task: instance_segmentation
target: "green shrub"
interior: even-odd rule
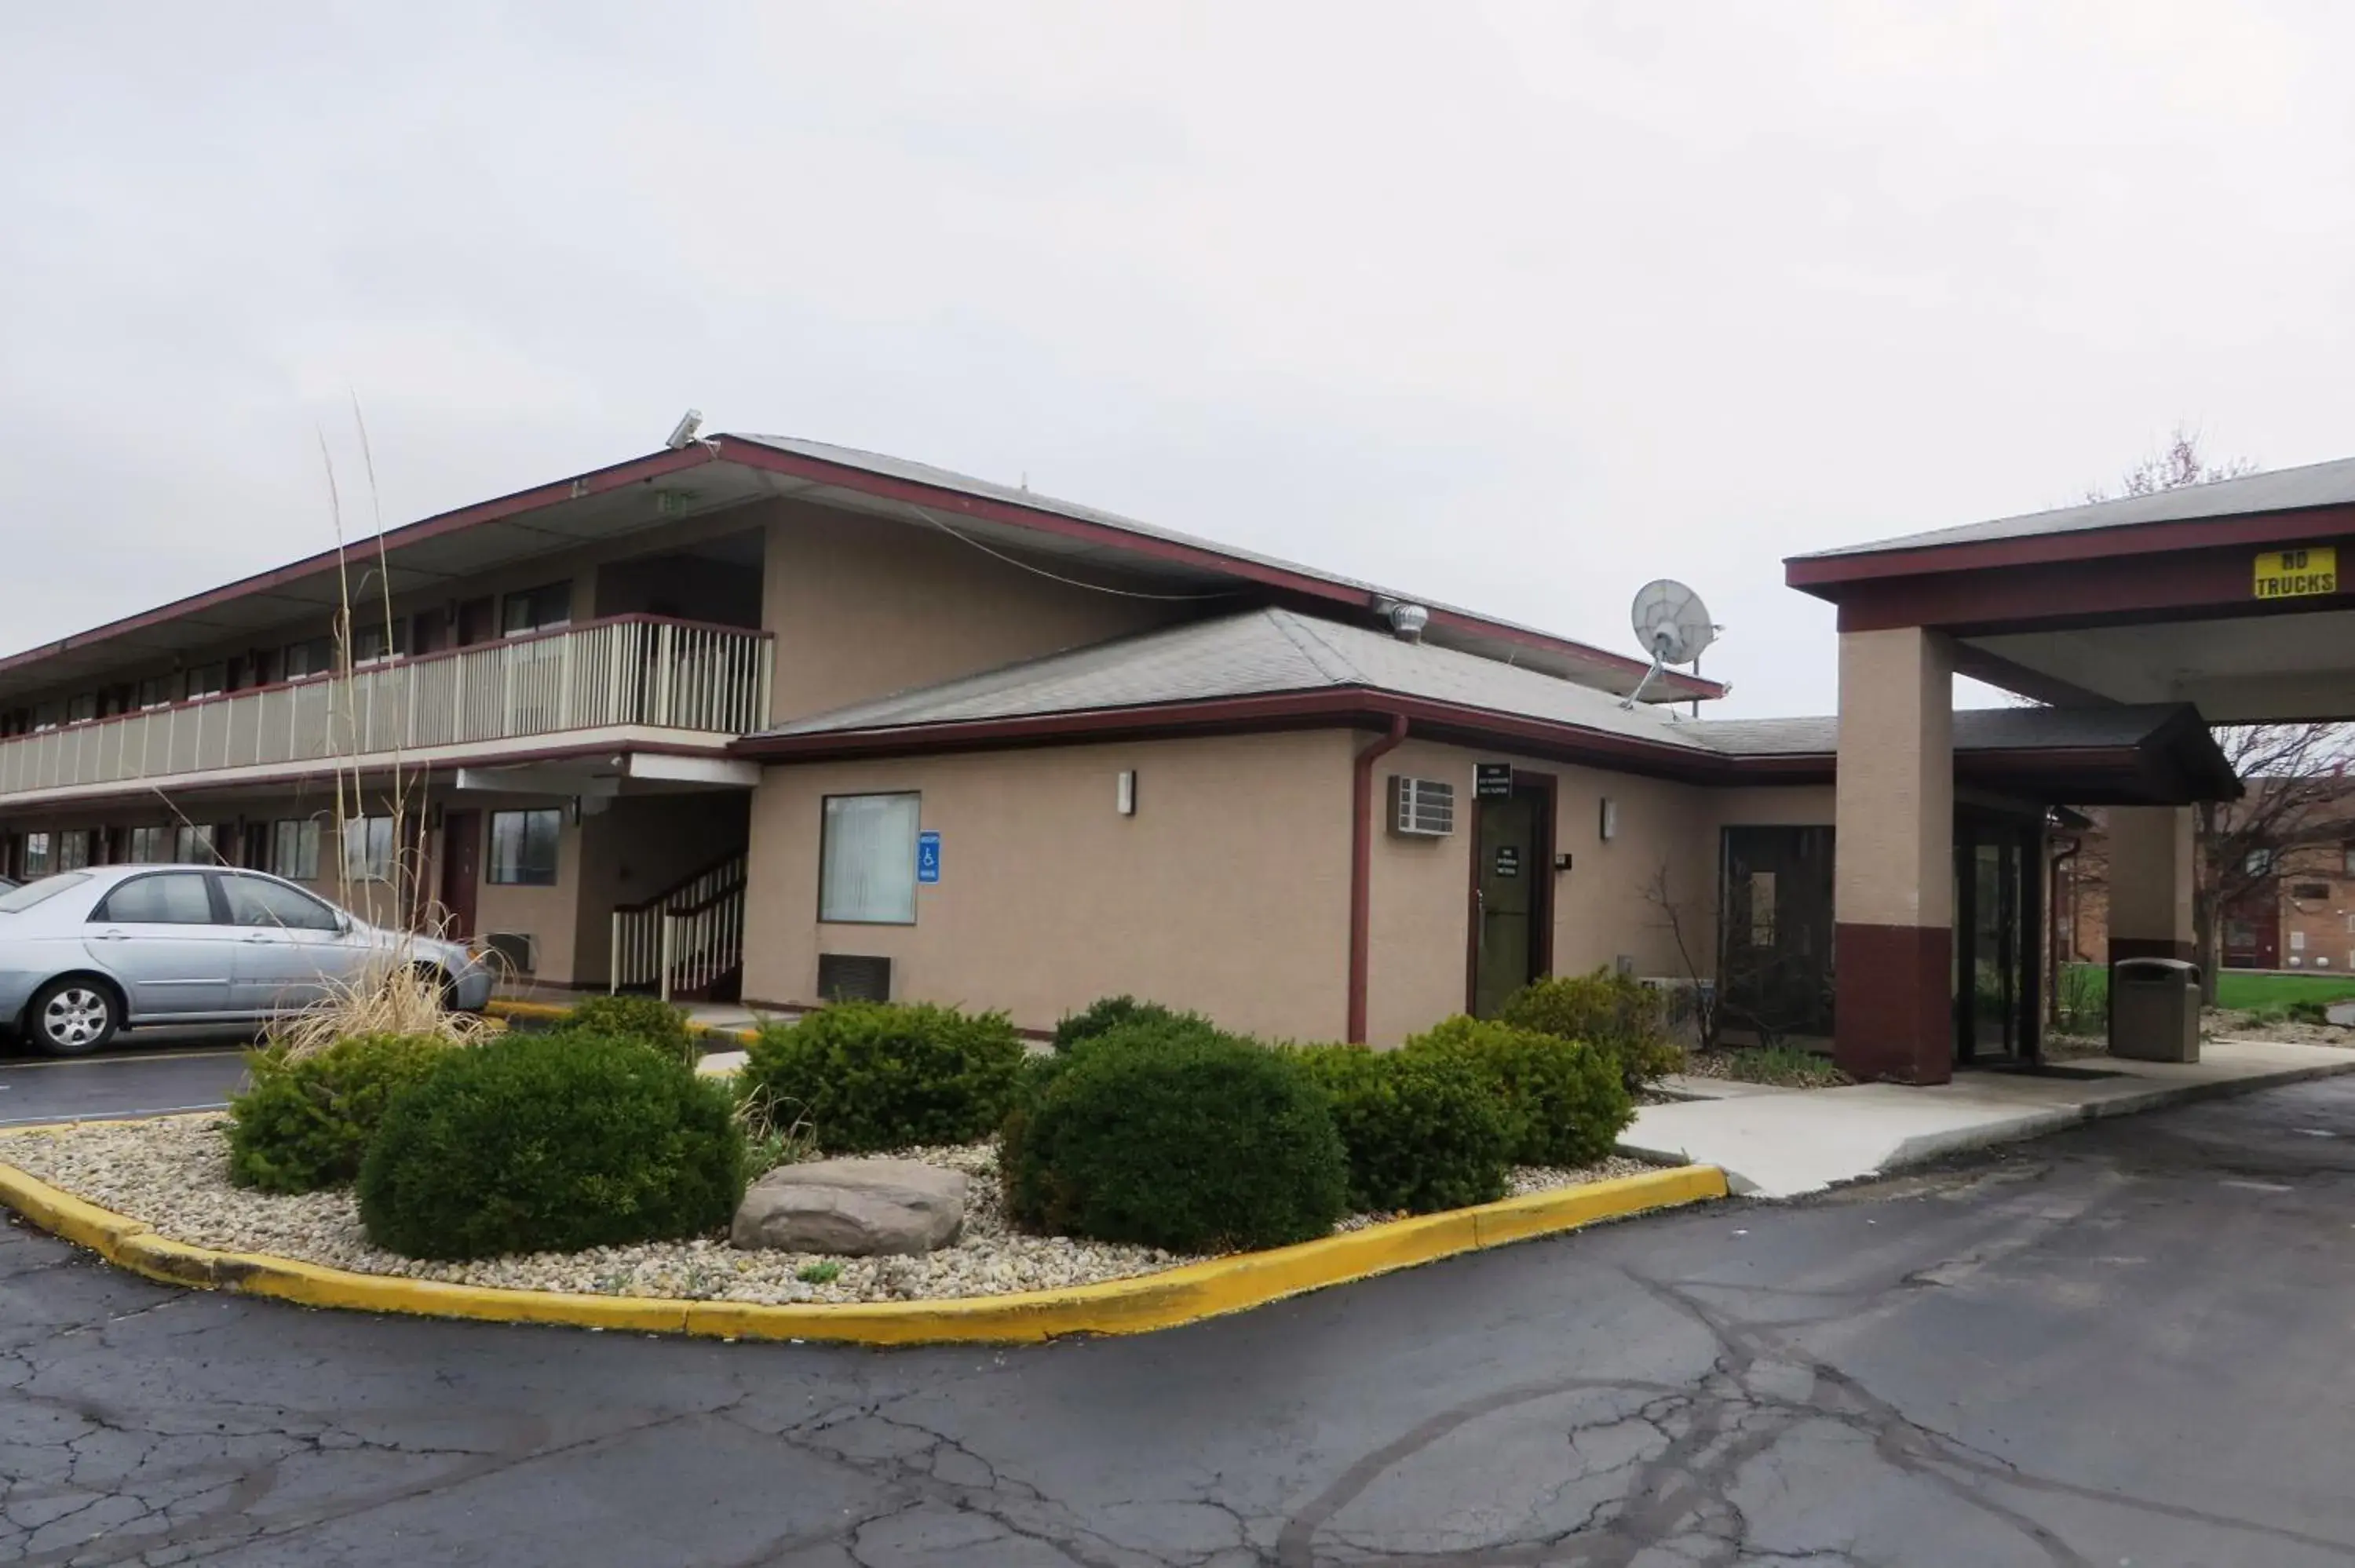
[[[1459,1059],[1481,1076],[1498,1097],[1506,1116],[1516,1164],[1576,1167],[1607,1157],[1635,1109],[1614,1059],[1582,1043],[1497,1022],[1457,1016],[1405,1043],[1407,1054],[1436,1054]]]
[[[678,1058],[691,1062],[699,1054],[685,1011],[655,996],[613,994],[591,997],[573,1007],[562,1025],[567,1032],[597,1034],[637,1040]]]
[[[1128,1031],[1133,1025],[1145,1024],[1216,1033],[1215,1025],[1198,1013],[1178,1012],[1162,1004],[1123,995],[1101,999],[1078,1013],[1067,1015],[1058,1022],[1052,1043],[1055,1053],[1063,1054],[1114,1030]]]
[[[1553,977],[1535,981],[1506,1001],[1499,1020],[1520,1028],[1586,1044],[1609,1056],[1618,1067],[1630,1094],[1682,1067],[1685,1053],[1667,1033],[1661,993],[1632,977],[1600,968],[1589,975]]]
[[[422,1077],[442,1055],[456,1048],[445,1038],[414,1035],[349,1036],[311,1055],[293,1060],[278,1050],[255,1051],[248,1055],[250,1087],[230,1100],[229,1173],[236,1185],[273,1192],[300,1193],[348,1184],[357,1178],[366,1151],[396,1094]]]
[[[1356,1044],[1304,1048],[1297,1057],[1327,1095],[1349,1164],[1349,1205],[1354,1211],[1425,1213],[1494,1201],[1506,1193],[1512,1130],[1505,1108],[1487,1080],[1463,1060],[1440,1053],[1375,1052]]]
[[[362,1164],[357,1189],[360,1219],[372,1243],[409,1256],[459,1260],[513,1253],[559,1252],[704,1234],[728,1225],[743,1190],[745,1150],[727,1088],[629,1040],[568,1033],[515,1036],[482,1048],[443,1053],[426,1075],[394,1100]]]
[[[987,1136],[1003,1119],[1026,1054],[1022,1043],[1003,1013],[971,1015],[941,1006],[841,1001],[809,1014],[792,1025],[764,1030],[750,1048],[740,1090],[750,1103],[765,1103],[806,1123],[818,1148],[828,1153],[863,1153],[925,1144],[965,1143]]]
[[[1327,1097],[1295,1056],[1232,1037],[1174,1032],[1127,1041],[1114,1029],[1090,1050],[1029,1079],[1030,1097],[1010,1115],[999,1152],[1008,1211],[1019,1223],[1051,1232],[1187,1252],[1260,1248],[1325,1235],[1345,1211],[1348,1163]]]

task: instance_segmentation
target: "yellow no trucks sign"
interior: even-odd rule
[[[2311,546],[2300,548],[2259,553],[2254,559],[2254,598],[2267,599],[2335,594],[2338,590],[2335,546]]]

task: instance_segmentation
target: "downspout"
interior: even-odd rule
[[[2075,953],[2076,902],[2071,898],[2068,922],[2064,931],[2062,919],[2064,877],[2083,848],[2082,835],[2066,841],[2067,847],[2054,852],[2049,863],[2047,906],[2050,927],[2047,939],[2045,1007],[2047,1025],[2057,1027],[2061,1020],[2061,981],[2064,966]],[[2073,890],[2073,875],[2068,876],[2066,885]]]
[[[1370,883],[1373,810],[1373,772],[1375,763],[1407,739],[1408,719],[1402,715],[1391,715],[1388,735],[1356,752],[1353,777],[1349,948],[1346,1040],[1362,1044],[1367,1038],[1370,929]]]

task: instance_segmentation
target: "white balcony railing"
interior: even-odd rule
[[[581,730],[633,726],[742,736],[766,724],[772,640],[766,632],[648,617],[624,617],[365,667],[353,673],[232,693],[0,740],[0,795],[133,782],[229,768],[333,761]]]

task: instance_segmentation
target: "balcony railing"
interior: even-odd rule
[[[229,768],[336,761],[581,730],[633,726],[741,735],[763,727],[768,707],[772,640],[767,632],[649,617],[623,617],[359,668],[348,676],[325,676],[208,697],[0,740],[0,795],[124,783]]]

